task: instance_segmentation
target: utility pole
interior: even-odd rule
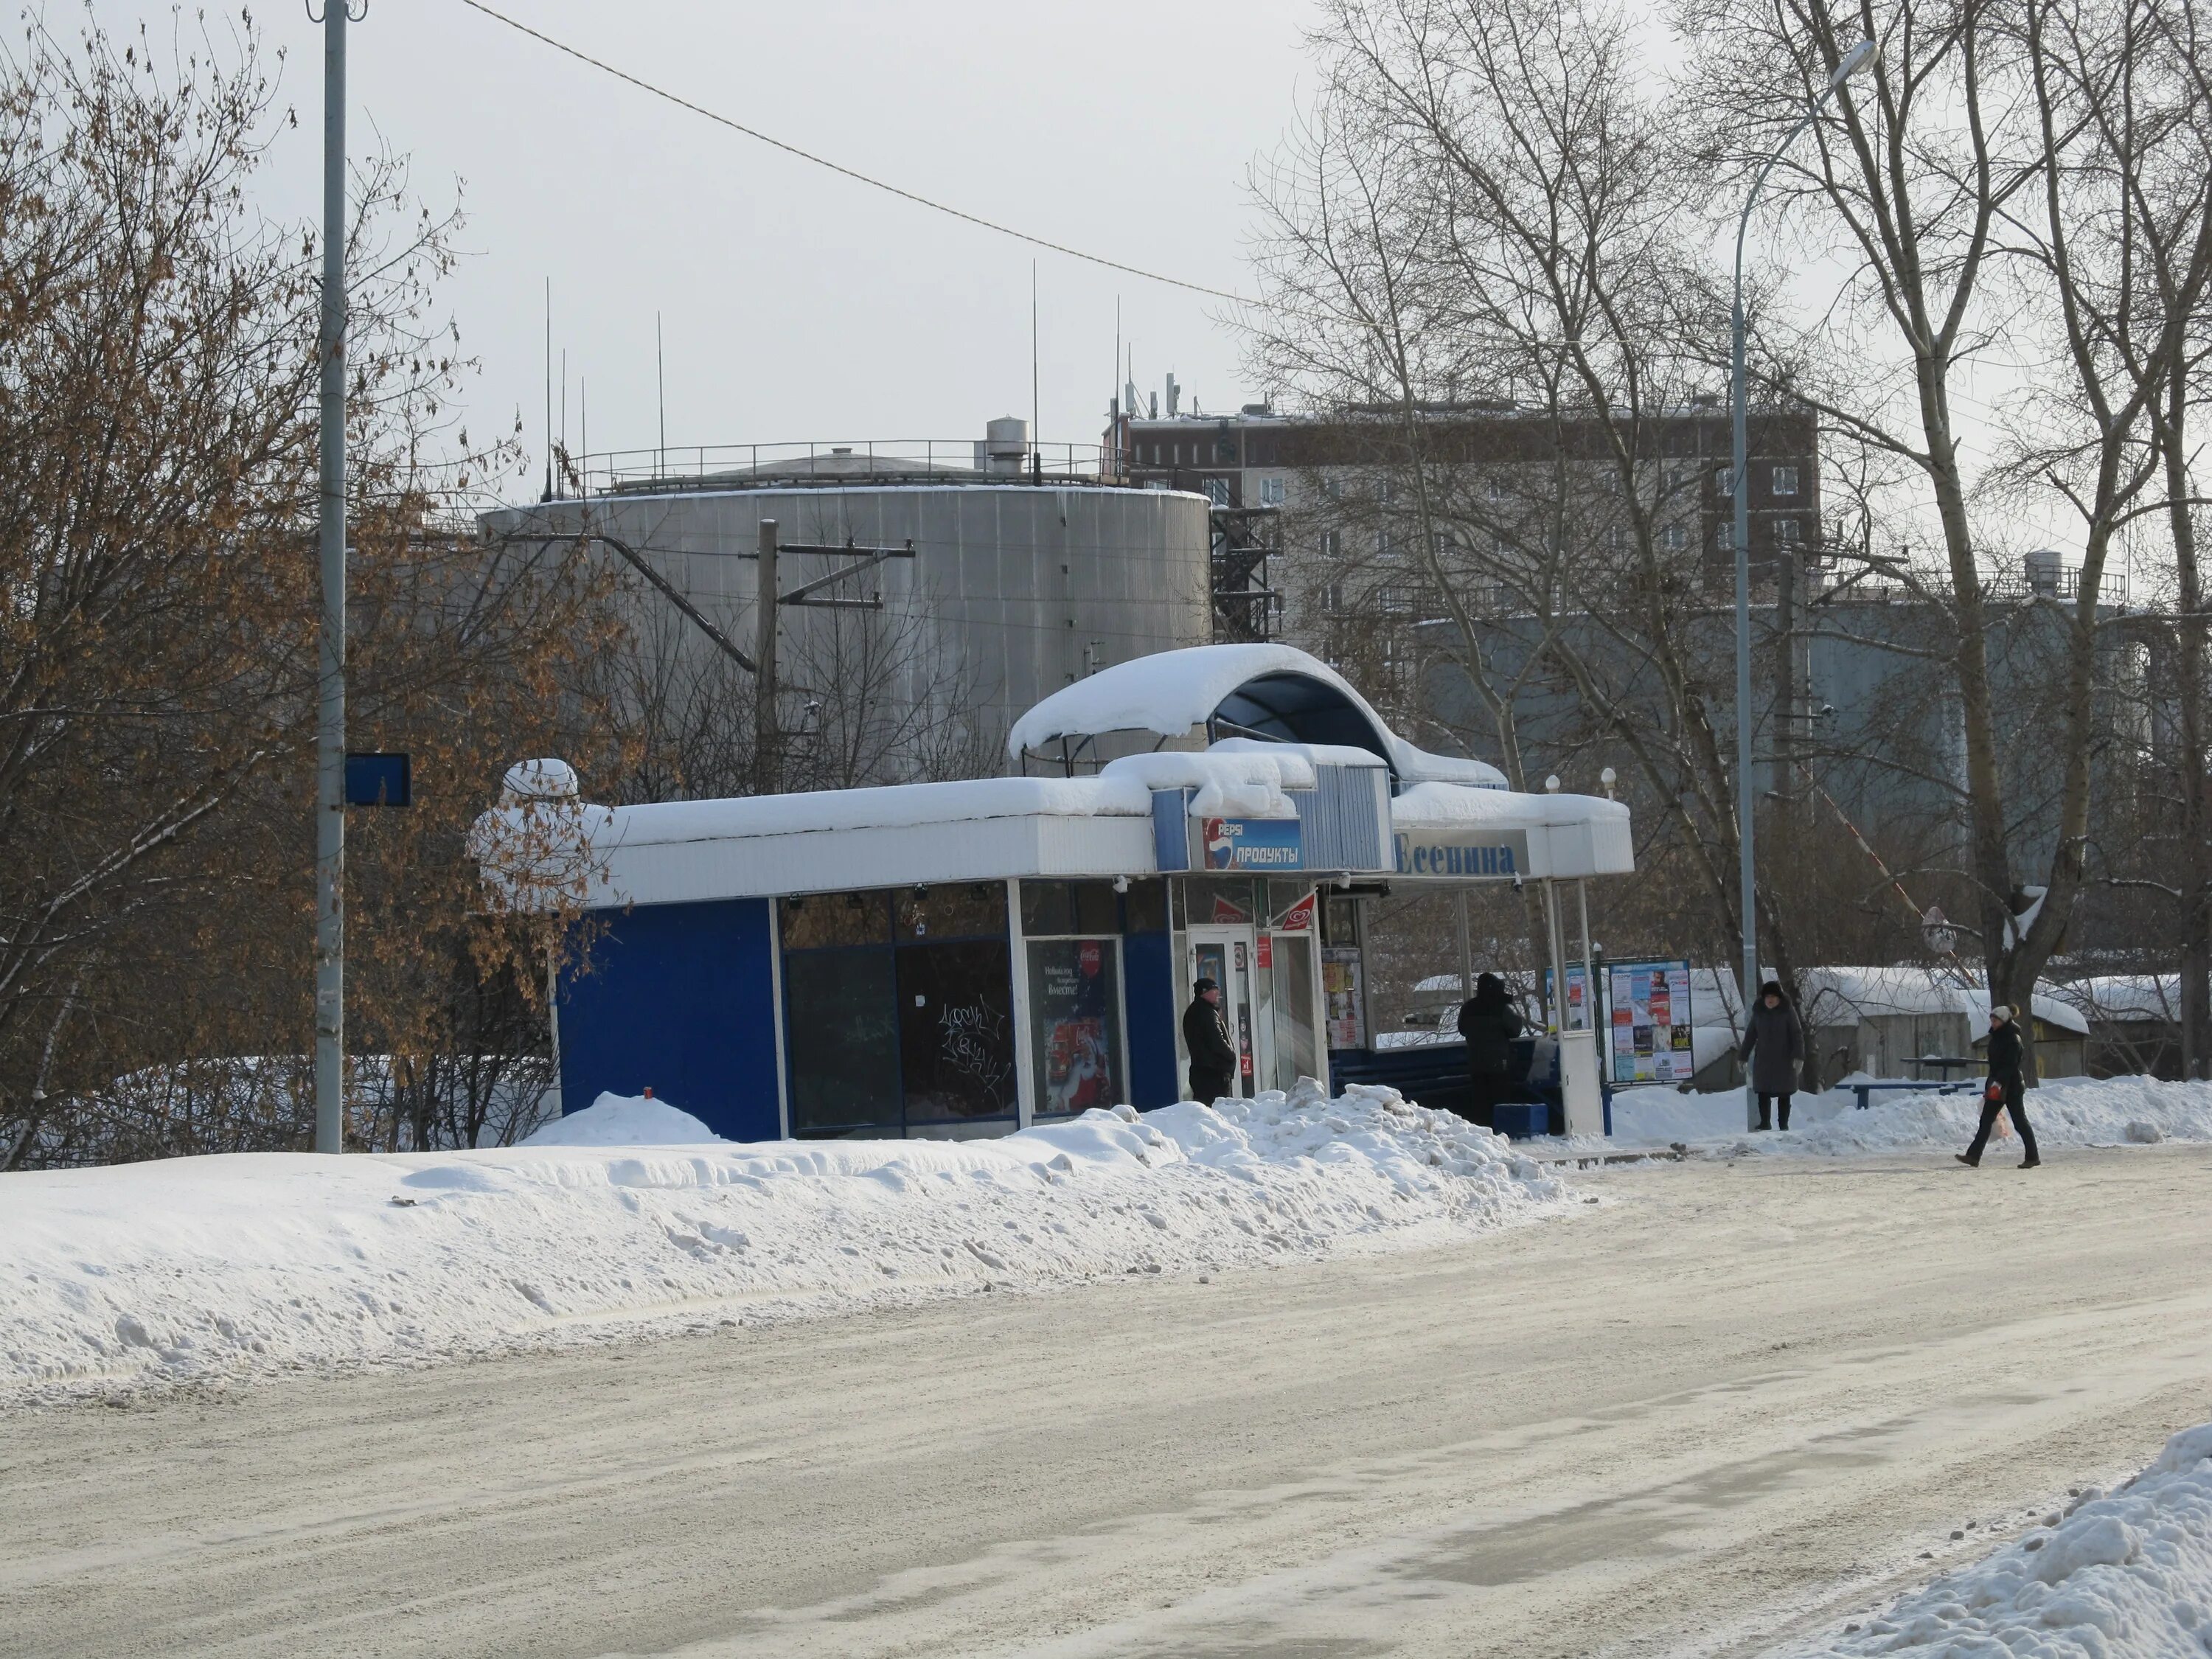
[[[758,526],[757,576],[757,624],[756,793],[767,794],[779,793],[781,735],[777,719],[777,645],[779,620],[778,525],[775,520],[760,520]]]
[[[348,0],[325,0],[325,127],[323,270],[318,346],[319,364],[319,547],[321,605],[317,754],[317,871],[314,1082],[317,1152],[342,1153],[344,1136],[344,959],[343,941],[346,568],[345,346],[346,301],[344,252],[346,239],[345,59]]]

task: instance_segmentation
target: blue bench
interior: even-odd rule
[[[1870,1081],[1845,1085],[1853,1091],[1856,1097],[1856,1109],[1867,1109],[1869,1106],[1869,1097],[1875,1091],[1903,1091],[1944,1094],[1969,1091],[1977,1091],[1983,1085],[1977,1079],[1932,1083],[1922,1081]]]

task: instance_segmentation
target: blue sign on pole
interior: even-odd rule
[[[344,759],[344,799],[348,806],[411,806],[411,759],[408,753],[349,753]]]

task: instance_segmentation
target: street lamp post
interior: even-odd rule
[[[1741,1000],[1747,1031],[1759,981],[1753,828],[1754,800],[1751,686],[1746,349],[1742,274],[1744,246],[1749,219],[1772,167],[1844,82],[1874,58],[1877,47],[1871,40],[1863,40],[1842,55],[1825,88],[1758,171],[1740,217],[1735,254],[1731,389],[1733,438],[1729,489],[1733,505],[1736,626],[1736,701],[1741,939]],[[1755,1091],[1747,1071],[1745,1094],[1747,1130],[1757,1125]]]
[[[319,534],[321,606],[319,671],[314,1042],[315,1148],[323,1154],[343,1152],[343,969],[346,562],[345,520],[345,61],[349,0],[325,0],[325,191],[319,327]]]

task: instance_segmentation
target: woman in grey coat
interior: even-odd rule
[[[1790,1127],[1790,1105],[1805,1050],[1802,1025],[1778,981],[1770,981],[1764,985],[1753,1009],[1741,1047],[1741,1055],[1750,1063],[1751,1084],[1758,1096],[1759,1131],[1773,1128],[1772,1109],[1778,1103],[1780,1129],[1786,1132]]]

